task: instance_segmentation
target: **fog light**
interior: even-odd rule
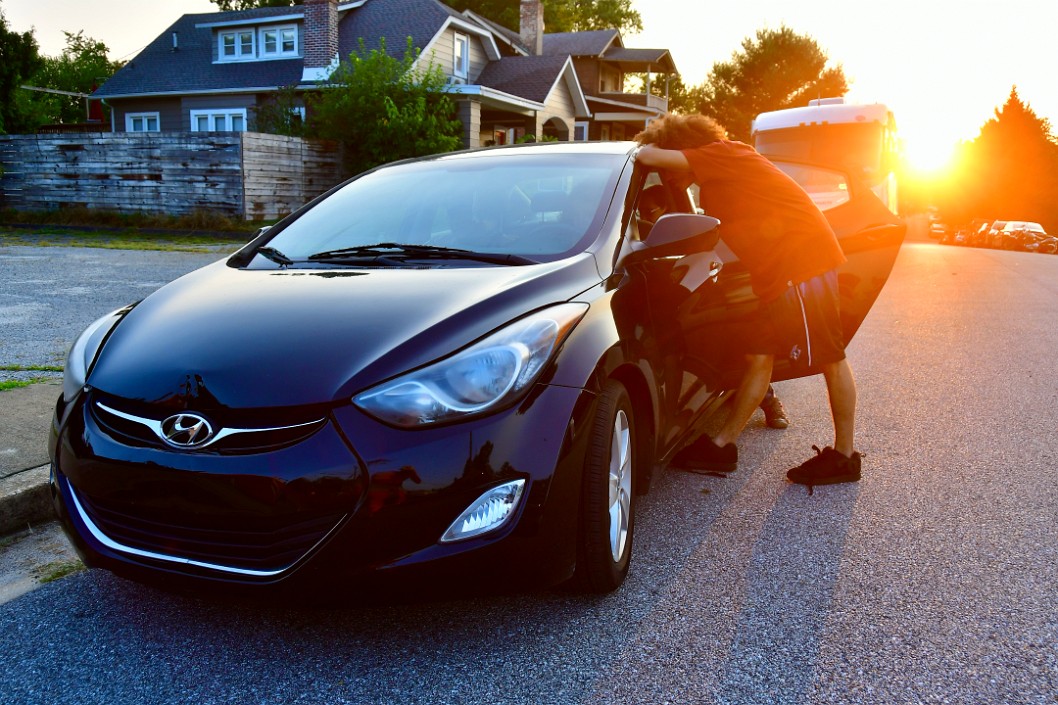
[[[440,539],[441,543],[453,542],[470,538],[498,529],[506,524],[516,509],[524,488],[525,480],[519,479],[501,485],[491,489],[480,496],[456,519]]]

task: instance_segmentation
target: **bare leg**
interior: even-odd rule
[[[746,355],[747,369],[733,400],[731,410],[725,424],[713,439],[715,445],[722,446],[735,442],[763,399],[770,383],[773,364],[773,355]]]
[[[823,373],[827,384],[834,427],[834,449],[846,456],[851,456],[854,450],[855,413],[857,394],[854,376],[846,359],[823,367]]]

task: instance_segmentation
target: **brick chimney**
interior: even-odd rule
[[[337,0],[304,0],[304,21],[303,28],[304,38],[303,80],[323,80],[327,78],[337,57],[339,48]]]
[[[520,37],[532,55],[542,55],[544,28],[544,13],[542,0],[520,0]]]

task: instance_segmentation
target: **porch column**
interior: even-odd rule
[[[463,126],[463,142],[465,148],[475,148],[481,146],[480,138],[481,128],[481,105],[479,101],[471,99],[457,101],[457,117]]]

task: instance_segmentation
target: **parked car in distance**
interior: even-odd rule
[[[988,242],[988,246],[994,248],[1001,249],[1003,245],[1003,229],[1008,221],[1005,220],[995,220],[992,223],[987,236]]]
[[[977,247],[986,247],[990,246],[990,233],[992,226],[992,221],[980,221],[970,238],[970,244]]]
[[[1047,237],[1047,233],[1039,223],[1028,221],[1007,221],[1001,232],[1002,241],[1001,248],[1009,250],[1028,250],[1039,241]]]
[[[588,592],[611,592],[623,583],[633,554],[636,506],[654,471],[691,439],[741,377],[744,335],[762,320],[745,268],[721,242],[717,219],[695,213],[688,191],[636,163],[633,142],[540,143],[455,153],[385,165],[342,184],[261,234],[231,257],[197,270],[94,322],[71,347],[50,438],[52,497],[65,528],[87,565],[153,584],[270,593],[350,596],[378,587],[432,598],[442,587],[460,594],[568,581]],[[826,211],[848,259],[838,276],[845,338],[850,341],[890,273],[905,229],[868,188],[832,169],[775,162],[802,183],[841,183],[845,198]],[[637,207],[647,187],[664,189],[667,215],[646,217]],[[789,366],[776,362],[775,381],[796,376]]]
[[[1058,238],[1050,235],[1038,241],[1035,244],[1032,251],[1043,254],[1058,254]]]

